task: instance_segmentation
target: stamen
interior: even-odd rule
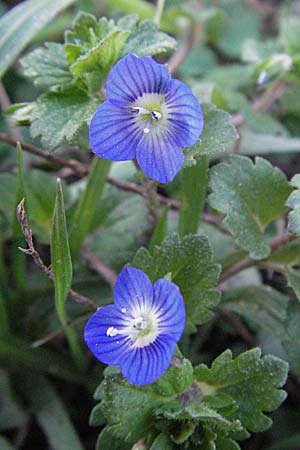
[[[112,326],[108,328],[106,332],[106,335],[110,337],[113,337],[119,334],[119,330]]]
[[[149,129],[151,122],[151,118],[149,118],[146,124],[146,126],[143,131],[144,131],[145,134],[148,134],[150,131],[150,127]]]
[[[153,110],[155,111],[151,111],[151,115],[153,119],[158,120],[162,117],[162,114],[160,112]]]
[[[132,110],[138,114],[149,114],[149,111],[146,109],[142,107],[132,107]]]

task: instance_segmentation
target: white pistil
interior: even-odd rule
[[[147,134],[151,131],[150,130],[147,126],[146,128],[143,129],[145,130],[143,130],[145,134]]]

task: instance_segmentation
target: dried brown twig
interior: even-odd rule
[[[29,228],[25,209],[24,205],[25,199],[23,198],[17,207],[17,217],[21,227],[28,246],[28,248],[26,249],[19,247],[19,250],[26,254],[31,256],[38,267],[53,281],[53,274],[52,269],[46,266],[37,250],[35,248],[33,241],[32,231]],[[78,303],[82,305],[87,306],[93,310],[97,310],[97,306],[92,300],[87,297],[80,294],[76,291],[71,288],[69,292],[70,297],[74,299]]]

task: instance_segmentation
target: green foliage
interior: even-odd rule
[[[268,241],[264,233],[267,226],[274,220],[282,215],[285,211],[285,203],[291,189],[284,175],[278,168],[274,168],[270,163],[258,156],[255,160],[255,164],[248,158],[240,156],[232,156],[229,163],[220,163],[211,170],[210,179],[211,194],[209,200],[212,207],[227,215],[223,222],[236,240],[240,247],[248,251],[253,259],[261,259],[267,257],[270,253]]]
[[[286,202],[286,206],[292,209],[288,215],[288,230],[292,233],[298,236],[300,235],[300,175],[297,174],[292,178],[291,183],[296,189],[291,193]]]
[[[241,450],[237,442],[253,432],[266,430],[272,422],[265,414],[277,408],[286,396],[281,389],[287,374],[287,360],[292,374],[288,387],[290,399],[272,418],[277,427],[244,445],[262,450],[298,449],[298,413],[295,402],[300,374],[299,328],[300,324],[299,175],[295,175],[300,144],[299,113],[300,90],[299,22],[293,2],[283,2],[279,7],[237,0],[204,1],[199,9],[190,1],[109,0],[105,2],[62,0],[25,0],[5,14],[11,2],[0,1],[0,77],[10,68],[0,85],[2,110],[9,102],[5,94],[15,102],[0,118],[0,357],[0,427],[16,448],[32,449],[48,446],[56,450],[94,448],[94,434],[87,432],[91,393],[100,382],[95,397],[98,402],[91,412],[90,426],[100,427],[96,450]],[[91,116],[105,97],[105,80],[114,63],[128,53],[156,56],[191,87],[204,109],[204,131],[195,145],[185,149],[185,167],[172,184],[152,187],[151,197],[156,187],[160,196],[150,205],[158,209],[150,214],[148,193],[132,162],[114,163],[96,158],[91,162],[87,132]],[[145,271],[153,282],[163,276],[178,285],[184,298],[187,314],[185,333],[167,371],[151,385],[135,386],[124,380],[117,367],[107,367],[83,356],[83,328],[89,315],[88,306],[74,303],[74,291],[87,297],[101,307],[112,302],[111,287],[101,276],[102,261],[117,273],[130,262]],[[35,264],[36,253],[23,255],[16,247],[27,247],[15,215],[16,204],[24,197],[34,247],[50,271],[50,280]],[[59,159],[89,165],[89,176],[83,177],[69,167],[32,155],[32,137],[47,150],[58,150]],[[82,261],[79,254],[83,244],[100,260],[100,274],[88,266],[88,253]],[[282,233],[291,240],[270,254],[269,242]],[[252,159],[228,154],[267,155],[275,166],[261,158]],[[256,342],[268,356],[255,349],[241,353],[250,343]],[[9,441],[0,437],[0,449],[13,449]],[[70,4],[70,9],[49,26],[51,19]],[[17,57],[29,43],[29,53],[17,61]],[[9,143],[24,140],[23,151]],[[256,266],[235,273],[245,262]],[[207,176],[212,190],[207,204]],[[290,184],[276,164],[292,178]],[[16,131],[15,125],[31,128]],[[65,180],[56,186],[57,175]],[[224,275],[217,284],[221,268]]]
[[[71,221],[70,242],[71,251],[73,256],[77,256],[86,235],[89,232],[95,213],[96,206],[101,196],[106,179],[111,165],[110,161],[95,157],[89,175],[86,186],[79,200]]]
[[[54,43],[49,42],[45,44],[45,48],[38,48],[21,59],[24,75],[32,79],[35,85],[52,90],[57,90],[66,88],[73,82],[73,78],[67,64],[66,55],[62,44]]]
[[[159,246],[163,242],[166,237],[167,232],[168,212],[168,208],[165,208],[162,213],[157,223],[152,235],[149,245],[149,252],[152,254],[154,250],[155,246]]]
[[[193,235],[189,235],[180,240],[177,234],[173,234],[166,238],[160,247],[154,247],[153,256],[144,248],[140,249],[135,256],[132,264],[146,273],[153,282],[166,276],[178,285],[185,301],[187,316],[187,330],[191,331],[195,329],[195,324],[200,324],[205,322],[213,317],[212,309],[217,306],[219,299],[219,293],[213,289],[217,284],[220,268],[217,264],[212,263],[212,253],[207,238],[203,236]]]
[[[228,415],[232,419],[238,418],[245,429],[256,432],[266,430],[272,423],[271,419],[264,415],[262,411],[271,411],[277,408],[283,401],[286,397],[285,392],[279,389],[286,381],[288,366],[284,361],[270,355],[261,357],[261,351],[257,348],[244,353],[233,360],[231,352],[227,350],[214,361],[210,370],[206,365],[202,364],[195,369],[195,375],[203,389],[205,399],[206,395],[226,394],[236,402],[238,409]]]
[[[23,2],[1,17],[0,22],[1,35],[0,48],[0,78],[3,75],[16,58],[36,34],[40,30],[63,9],[72,4],[75,0],[46,0],[42,2],[38,0],[28,0]]]
[[[40,96],[31,114],[31,125],[30,130],[33,137],[41,136],[42,144],[50,149],[53,149],[67,143],[78,143],[78,135],[83,132],[87,132],[87,126],[93,113],[94,113],[98,105],[93,101],[82,91],[77,88],[66,90],[62,92],[50,92]]]
[[[215,157],[223,153],[227,153],[238,137],[235,128],[230,123],[230,117],[228,113],[218,109],[213,104],[202,104],[204,116],[204,130],[196,144],[185,151],[185,156],[187,161],[192,160],[195,158],[204,154],[211,158]]]
[[[299,339],[295,338],[295,336],[298,336],[300,324],[300,307],[299,303],[293,303],[289,305],[289,306],[285,323],[285,330],[283,336],[283,346],[288,356],[291,366],[291,370],[300,377],[300,348]]]
[[[173,51],[176,47],[176,41],[172,38],[163,32],[159,32],[156,24],[151,20],[146,20],[141,22],[133,33],[128,38],[123,51],[123,54],[132,53],[139,55],[147,55],[152,56],[163,53]]]
[[[200,216],[204,205],[206,195],[208,172],[208,158],[204,153],[196,160],[194,165],[183,170],[181,178],[181,202],[179,218],[179,234],[182,238],[185,234],[196,233],[198,230],[200,220]]]
[[[9,380],[8,375],[5,371],[1,369],[0,372],[0,397],[1,401],[0,418],[0,430],[15,428],[23,425],[25,420],[26,416],[22,408],[12,394]]]
[[[57,450],[64,450],[67,448],[72,448],[72,450],[84,450],[75,429],[64,406],[51,384],[42,376],[35,373],[34,376],[34,383],[32,383],[32,374],[28,372],[25,375],[25,390],[32,410],[35,416],[37,421],[45,433],[51,447]]]

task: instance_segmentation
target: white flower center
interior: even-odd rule
[[[159,333],[159,326],[157,316],[158,315],[151,310],[144,310],[141,309],[140,311],[135,311],[135,317],[129,316],[126,321],[126,325],[122,328],[117,328],[113,326],[107,328],[106,335],[110,337],[114,337],[118,335],[129,336],[132,342],[132,347],[144,347],[154,342],[157,337]],[[126,313],[125,308],[122,308],[121,312]]]
[[[164,95],[153,93],[145,93],[134,102],[131,107],[131,111],[136,115],[137,121],[143,130],[144,133],[146,134],[150,133],[151,129],[160,125],[160,122],[165,122],[167,110],[166,111],[165,100]]]

